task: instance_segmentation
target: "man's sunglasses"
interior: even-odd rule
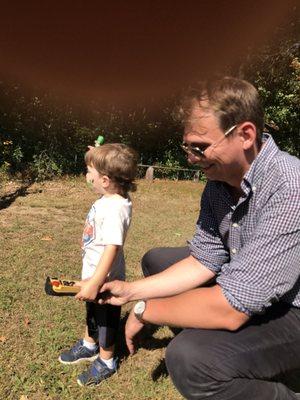
[[[184,142],[181,144],[181,148],[188,154],[193,154],[194,156],[201,157],[205,157],[205,151],[210,147],[215,147],[237,127],[237,125],[235,125],[231,127],[225,132],[223,137],[219,140],[209,145],[199,146],[192,144],[190,145]]]

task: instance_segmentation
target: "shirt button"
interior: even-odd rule
[[[238,249],[232,248],[231,252],[234,254],[236,254],[237,250]]]
[[[253,192],[257,191],[256,190],[256,186],[253,186],[252,189]]]
[[[235,228],[237,228],[239,226],[238,223],[234,223],[231,225]]]

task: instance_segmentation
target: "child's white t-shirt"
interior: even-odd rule
[[[97,200],[92,206],[87,216],[85,223],[82,240],[83,259],[82,274],[82,279],[86,279],[92,277],[95,271],[99,261],[104,251],[105,245],[120,245],[119,249],[110,272],[108,276],[108,280],[118,279],[125,280],[125,263],[123,250],[123,246],[130,223],[132,210],[132,204],[129,198],[124,198],[119,195],[113,195],[111,196],[104,196]]]

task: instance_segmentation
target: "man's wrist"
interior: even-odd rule
[[[135,305],[133,310],[134,310],[135,317],[142,323],[144,324],[146,323],[143,318],[144,313],[146,308],[146,301],[142,300],[139,300]]]
[[[135,284],[134,280],[133,282],[124,281],[125,285],[124,287],[126,287],[125,291],[126,293],[125,295],[126,299],[126,303],[134,301],[139,301],[139,298],[141,297],[137,297],[137,294],[135,288]]]

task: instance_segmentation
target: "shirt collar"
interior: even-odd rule
[[[254,191],[257,189],[259,181],[263,178],[264,172],[268,167],[268,165],[272,160],[276,154],[279,150],[279,149],[271,135],[263,132],[262,141],[263,145],[257,156],[252,163],[249,169],[244,176],[241,186],[242,190],[246,193],[250,190]]]
[[[244,193],[244,199],[248,197],[251,192],[255,192],[259,187],[259,183],[262,179],[264,175],[264,171],[268,169],[268,165],[279,150],[279,149],[271,135],[264,132],[262,136],[262,141],[263,145],[258,154],[251,164],[249,169],[244,176],[241,184],[241,188]],[[218,187],[221,191],[227,202],[231,204],[232,200],[225,183],[215,181]]]

